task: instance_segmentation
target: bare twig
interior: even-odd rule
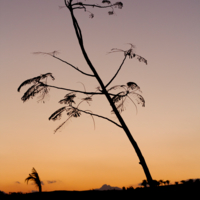
[[[113,77],[107,84],[105,87],[106,89],[108,87],[117,75],[118,74],[126,59],[127,55],[126,54],[119,68],[116,73]]]
[[[49,87],[57,89],[69,91],[74,92],[80,93],[88,95],[102,95],[102,93],[92,92],[87,92],[76,90],[69,89],[55,86],[45,84],[41,82],[38,83],[40,83],[47,87]]]
[[[105,119],[111,122],[121,128],[123,127],[120,125],[108,118],[100,115],[94,114],[83,110],[77,109],[80,111],[84,113],[88,114],[101,118]]]
[[[72,67],[78,71],[83,74],[91,77],[96,77],[94,75],[86,73],[81,70],[77,67],[75,67],[75,66],[60,58],[56,56],[57,52],[55,51],[49,53],[41,52],[36,52],[32,53],[37,55],[38,54],[49,55],[55,58],[68,65]]]

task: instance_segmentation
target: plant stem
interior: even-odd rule
[[[103,95],[104,93],[106,97],[111,106],[113,111],[117,117],[122,127],[125,132],[135,151],[140,161],[139,163],[142,166],[147,179],[148,183],[152,188],[153,184],[153,181],[150,172],[143,156],[136,142],[133,138],[128,128],[120,114],[117,109],[105,87],[102,81],[93,65],[90,60],[86,52],[83,44],[83,40],[81,30],[76,19],[74,15],[73,10],[69,5],[68,7],[69,9],[71,14],[72,20],[76,34],[78,41],[84,57],[88,65],[92,71],[97,80],[101,87]]]

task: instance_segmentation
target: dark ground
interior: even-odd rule
[[[186,185],[180,184],[180,185],[158,186],[160,187],[152,188],[140,188],[125,190],[121,190],[99,191],[94,190],[86,191],[57,191],[37,193],[28,193],[26,194],[14,193],[7,195],[0,194],[0,200],[13,199],[17,199],[21,200],[26,199],[30,200],[35,199],[33,200],[46,199],[84,199],[82,198],[89,199],[102,199],[100,200],[109,199],[153,199],[151,200],[158,199],[169,199],[167,200],[176,199],[176,200],[183,199],[200,199],[200,184],[193,185]]]

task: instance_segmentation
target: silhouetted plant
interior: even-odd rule
[[[168,186],[170,183],[170,182],[171,181],[167,180],[165,181]]]
[[[193,179],[190,179],[186,181],[186,184],[192,185],[194,183]]]
[[[8,194],[0,190],[0,197],[7,195]]]
[[[140,87],[136,83],[132,82],[128,82],[125,84],[109,87],[112,82],[116,77],[121,69],[124,63],[127,58],[136,58],[140,62],[147,64],[147,60],[139,55],[135,54],[134,49],[134,45],[130,44],[130,48],[128,50],[124,50],[116,48],[111,49],[109,53],[122,52],[124,56],[122,61],[118,69],[114,75],[105,86],[87,54],[84,46],[82,32],[74,13],[75,10],[83,10],[88,13],[90,18],[94,18],[94,14],[88,10],[90,8],[109,9],[107,14],[111,15],[115,14],[115,8],[122,9],[123,3],[121,2],[111,3],[111,1],[102,0],[102,4],[97,4],[93,3],[91,4],[79,1],[69,0],[64,0],[65,6],[69,11],[71,15],[73,26],[84,58],[92,72],[91,74],[85,72],[76,67],[70,63],[62,59],[57,56],[58,52],[54,51],[49,53],[41,52],[36,52],[35,54],[49,55],[58,60],[70,66],[79,72],[86,76],[96,78],[100,86],[97,88],[96,92],[89,92],[77,90],[71,90],[73,89],[59,87],[47,84],[47,79],[50,78],[54,80],[53,74],[49,73],[45,74],[25,81],[19,86],[18,91],[24,86],[28,84],[33,84],[22,97],[22,101],[24,102],[35,96],[39,94],[39,101],[44,101],[44,96],[48,93],[50,88],[53,88],[68,91],[69,93],[65,95],[63,99],[58,102],[61,104],[65,104],[65,106],[61,107],[50,116],[48,120],[57,120],[61,118],[64,113],[67,115],[67,119],[56,128],[55,132],[59,130],[70,118],[75,118],[80,117],[83,113],[87,114],[105,119],[111,122],[124,130],[131,143],[135,150],[138,156],[141,166],[142,166],[149,184],[150,186],[154,186],[151,175],[148,168],[144,158],[136,142],[133,138],[127,126],[120,113],[125,110],[124,102],[128,99],[132,101],[135,107],[137,103],[145,107],[145,102],[144,98],[140,95]],[[89,110],[84,110],[80,109],[80,105],[84,102],[89,103],[95,95],[105,95],[112,109],[111,112],[115,114],[119,122],[118,123],[106,117],[93,113]],[[77,100],[77,94],[81,94],[85,95],[78,104],[74,105]],[[59,7],[64,9],[64,6]]]
[[[166,185],[167,184],[168,186],[170,182],[171,181],[167,180],[162,182],[164,183],[162,184]]]
[[[25,183],[27,180],[27,185],[29,180],[33,181],[35,185],[39,188],[39,192],[42,192],[42,186],[40,185],[42,185],[38,174],[36,170],[35,169],[35,168],[32,169],[32,173],[30,174],[29,175],[25,180]]]
[[[196,184],[200,184],[200,179],[197,179],[193,182]]]
[[[148,184],[149,183],[145,180],[143,180],[141,184],[142,186],[146,188]]]
[[[134,190],[133,186],[129,186],[131,187],[127,187],[127,190]]]
[[[183,184],[185,184],[187,182],[184,180],[179,181]]]
[[[154,187],[158,187],[160,184],[160,182],[156,180],[153,180],[152,182]],[[150,185],[149,182],[148,184]]]
[[[163,180],[159,180],[159,184],[162,185],[164,184],[164,181]]]

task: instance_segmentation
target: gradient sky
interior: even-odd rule
[[[65,118],[55,122],[49,121],[49,116],[61,106],[58,102],[67,92],[51,89],[49,99],[45,104],[37,102],[37,97],[24,103],[20,99],[28,87],[22,88],[19,94],[16,89],[25,80],[49,72],[53,73],[55,81],[48,84],[74,89],[82,90],[83,86],[79,82],[84,83],[87,91],[95,91],[98,84],[94,78],[86,77],[68,66],[49,56],[31,54],[38,51],[49,52],[56,50],[60,52],[59,56],[90,74],[90,70],[84,60],[77,42],[69,12],[66,8],[58,9],[65,4],[63,0],[20,0],[16,1],[6,0],[0,0],[0,89],[1,93],[0,104],[1,115],[0,138],[0,190],[7,192],[30,192],[37,189],[32,184],[27,185],[24,181],[34,166],[43,182],[43,191],[62,190],[85,190],[99,188],[104,184],[121,187],[137,186],[145,177],[137,156],[126,135],[121,129],[106,120],[95,118],[95,131],[91,116],[84,115],[68,122],[62,130],[54,135],[54,131]],[[123,53],[106,54],[113,48],[129,49],[128,43],[134,44],[136,53],[148,59],[148,65],[139,62],[135,59],[127,59],[122,69],[111,85],[124,84],[130,81],[136,82],[140,87],[146,102],[145,108],[138,104],[138,114],[132,102],[126,102],[126,109],[122,115],[145,158],[153,178],[157,180],[163,179],[171,182],[195,178],[200,178],[200,84],[200,66],[199,62],[200,44],[200,11],[200,0],[123,0],[124,6],[122,10],[116,9],[116,15],[111,16],[107,15],[108,10],[90,9],[95,15],[93,19],[89,19],[89,13],[79,10],[75,11],[83,33],[85,47],[95,67],[106,84],[116,71],[123,58]],[[111,108],[104,97],[94,97],[91,107],[84,103],[81,108],[91,110],[95,113],[103,115],[117,122],[115,116],[110,114]]]

